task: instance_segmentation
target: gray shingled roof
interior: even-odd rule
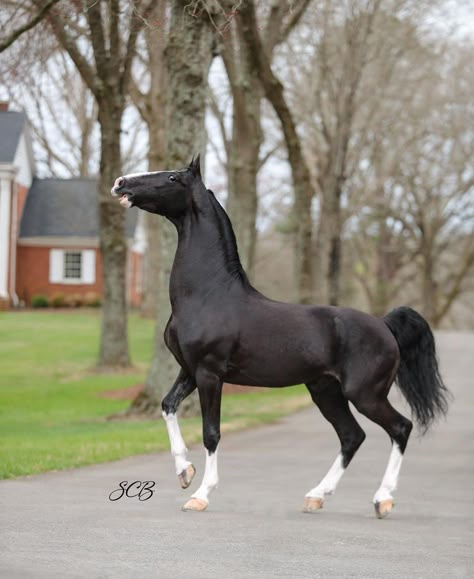
[[[26,119],[26,115],[24,112],[4,111],[0,111],[0,163],[11,163],[13,162]]]
[[[97,180],[92,178],[52,179],[35,179],[28,193],[20,228],[20,238],[35,237],[98,237],[97,185]],[[126,211],[126,229],[127,237],[133,237],[137,218],[137,209],[133,208]]]

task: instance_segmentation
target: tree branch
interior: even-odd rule
[[[103,85],[95,70],[87,61],[81,53],[75,40],[66,32],[65,23],[60,15],[56,11],[51,11],[48,18],[51,26],[56,37],[62,46],[70,56],[88,87],[97,99],[101,97],[103,90]],[[39,0],[33,0],[37,2]]]
[[[61,0],[48,0],[35,16],[28,22],[22,26],[19,27],[8,35],[4,40],[0,41],[0,53],[7,49],[10,45],[14,43],[20,36],[35,26],[42,20],[43,20],[53,6]]]

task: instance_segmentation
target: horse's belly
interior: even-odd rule
[[[252,359],[246,361],[242,360],[240,364],[229,365],[229,369],[225,377],[225,381],[234,384],[253,386],[280,387],[290,386],[314,381],[327,370],[324,365],[320,364],[315,360],[309,363],[299,356],[297,359],[276,360]]]

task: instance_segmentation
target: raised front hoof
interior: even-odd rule
[[[192,497],[194,498],[189,499],[186,503],[182,508],[183,511],[192,511],[201,512],[206,510],[208,506],[208,502],[202,499]]]
[[[321,498],[309,497],[305,497],[304,504],[302,511],[304,513],[314,513],[323,508],[324,500]]]
[[[189,487],[193,479],[196,472],[195,468],[191,463],[187,468],[182,471],[178,476],[179,481],[182,489],[185,489]]]
[[[375,512],[378,519],[382,519],[387,517],[390,513],[394,507],[394,503],[393,499],[389,499],[374,503]]]

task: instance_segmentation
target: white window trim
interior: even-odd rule
[[[96,264],[96,251],[92,249],[62,249],[52,248],[50,250],[49,273],[49,281],[51,284],[74,285],[94,285],[96,281],[96,274],[95,270]],[[65,254],[70,252],[81,253],[81,278],[64,278],[64,272],[65,268],[64,266]]]

